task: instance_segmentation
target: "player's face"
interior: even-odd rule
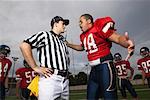
[[[66,26],[63,21],[60,21],[57,23],[57,27],[60,33],[64,33],[65,31],[65,26]]]
[[[79,25],[81,29],[81,31],[85,32],[89,29],[88,24],[89,26],[89,23],[85,18],[83,15],[81,18],[80,16],[80,20]]]
[[[150,54],[148,51],[143,51],[139,54],[143,57],[148,57]]]
[[[117,62],[121,60],[120,58],[115,58],[116,63]]]
[[[118,55],[117,54],[114,58],[115,61],[117,62],[121,60],[121,57]]]
[[[3,53],[0,53],[0,59],[2,59],[6,57]]]

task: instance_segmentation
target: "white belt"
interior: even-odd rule
[[[119,79],[127,79],[127,76],[119,76]]]
[[[59,72],[59,70],[58,69],[54,69],[53,74],[56,75],[60,75]],[[40,77],[44,77],[41,73],[40,76]],[[62,75],[61,74],[61,76],[62,76]]]
[[[101,58],[95,60],[89,61],[89,63],[92,67],[93,66],[100,64],[107,63],[113,60],[108,60],[101,62],[100,59]]]

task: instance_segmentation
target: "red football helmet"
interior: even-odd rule
[[[122,57],[120,53],[115,53],[114,55],[114,59],[115,61],[119,61],[122,60]]]
[[[149,48],[145,47],[142,47],[140,50],[140,54],[142,57],[146,57],[149,56]]]

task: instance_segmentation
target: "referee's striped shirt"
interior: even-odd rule
[[[28,38],[23,41],[27,43],[33,48],[31,49],[36,48],[37,50],[38,57],[40,64],[40,66],[43,66],[48,67],[53,69],[64,70],[68,70],[69,64],[70,62],[69,57],[69,53],[67,47],[67,45],[63,42],[64,38],[63,36],[59,36],[52,31],[48,32],[44,31],[40,31],[42,32],[39,32]]]

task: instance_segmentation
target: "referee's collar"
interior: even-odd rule
[[[50,31],[53,35],[58,37],[62,35],[59,35],[52,31]]]

